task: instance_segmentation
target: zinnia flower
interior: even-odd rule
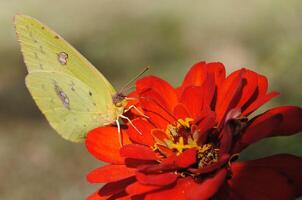
[[[90,183],[106,183],[103,187],[87,198],[92,200],[111,199],[171,199],[176,200],[229,199],[293,199],[302,195],[302,158],[286,154],[281,154],[255,160],[245,161],[236,161],[246,147],[264,138],[276,136],[287,136],[297,133],[302,130],[302,109],[294,106],[282,106],[274,108],[254,117],[249,115],[279,93],[267,91],[268,85],[267,78],[248,69],[237,70],[226,77],[223,64],[201,62],[194,65],[189,71],[180,87],[174,88],[165,81],[153,76],[143,78],[136,83],[136,90],[130,95],[138,97],[136,104],[148,118],[140,117],[138,113],[131,113],[132,121],[136,128],[140,130],[140,135],[131,125],[125,125],[122,130],[123,146],[120,145],[116,127],[112,126],[97,128],[88,133],[86,145],[91,154],[108,164],[94,170],[88,174],[87,178]]]

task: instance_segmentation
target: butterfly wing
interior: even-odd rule
[[[112,86],[104,76],[78,52],[60,36],[38,21],[28,16],[19,15],[15,17],[16,30],[25,62],[29,73],[26,78],[26,84],[38,106],[45,115],[52,126],[61,135],[66,139],[77,142],[83,141],[87,132],[95,127],[110,124],[117,118],[115,106],[112,102],[112,97],[116,92]]]
[[[102,112],[98,111],[98,107],[106,107],[106,102],[99,98],[93,88],[90,88],[85,84],[72,76],[57,72],[36,72],[34,73],[30,73],[26,78],[26,84],[30,92],[38,106],[45,115],[52,127],[58,131],[63,138],[73,141],[79,142],[84,140],[87,132],[95,127],[111,123],[115,113],[109,112]]]

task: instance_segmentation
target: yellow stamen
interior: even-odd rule
[[[178,122],[176,127],[179,128],[181,127],[190,128],[190,122],[194,121],[193,120],[192,118],[185,118],[185,120],[181,119],[178,119]]]

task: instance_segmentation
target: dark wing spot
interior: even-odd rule
[[[92,96],[92,92],[90,91],[89,90],[89,95]]]
[[[43,26],[40,28],[43,30],[46,28]]]
[[[72,85],[71,90],[74,91],[75,91],[75,89]]]
[[[68,58],[68,54],[64,52],[61,52],[57,54],[59,63],[63,65],[66,65],[67,63]]]
[[[55,39],[59,39],[59,36],[55,35],[54,37]]]
[[[96,106],[96,104],[97,103],[93,102],[93,105]]]
[[[44,69],[42,64],[40,63],[39,65],[40,69]]]
[[[69,104],[70,106],[70,102],[68,97],[64,91],[57,85],[55,83],[55,89],[56,93],[61,100],[65,108],[70,109]]]

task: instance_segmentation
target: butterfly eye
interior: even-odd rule
[[[112,96],[112,100],[113,104],[117,107],[121,107],[126,105],[124,105],[125,96],[121,93],[116,93],[116,94]]]

